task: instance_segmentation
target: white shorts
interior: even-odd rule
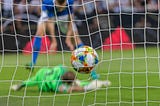
[[[41,16],[38,22],[38,24],[42,23],[43,22],[48,21],[48,19],[52,19],[55,20],[56,24],[57,24],[58,28],[62,33],[66,34],[67,33],[69,20],[67,19],[69,19],[69,15],[65,15],[51,18],[49,17],[48,16],[46,12],[44,11],[42,11],[41,14]],[[76,26],[74,22],[72,20],[73,31],[76,32],[78,31]]]

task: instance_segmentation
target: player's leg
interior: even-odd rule
[[[36,64],[37,59],[39,52],[41,48],[41,44],[42,36],[45,35],[46,30],[45,32],[46,24],[45,22],[39,22],[38,24],[37,31],[34,41],[33,46],[33,50],[32,59],[32,63],[33,65]]]
[[[11,88],[12,90],[16,91],[20,90],[24,87],[26,86],[31,87],[29,86],[34,86],[38,85],[39,89],[41,87],[42,83],[42,81],[44,77],[46,70],[47,69],[40,69],[36,74],[36,75],[27,80],[22,82],[23,83],[13,85]]]
[[[81,39],[79,35],[78,30],[74,22],[72,22],[73,32],[73,33],[75,40],[76,44],[75,48],[78,48],[84,46],[84,44]]]
[[[57,49],[57,41],[55,35],[55,25],[54,18],[51,18],[47,21],[46,26],[51,36],[51,43],[50,48],[50,52],[55,53]]]
[[[38,71],[35,76],[31,77],[29,80],[23,81],[23,85],[28,86],[35,86],[36,85],[41,86],[43,79],[44,81],[44,76],[45,76],[48,69],[46,68],[42,68],[39,70]]]
[[[36,64],[39,53],[41,46],[41,39],[43,38],[40,38],[44,35],[44,31],[45,23],[39,23],[37,28],[37,32],[34,38],[33,48],[32,59],[31,63],[29,64],[27,64],[26,68],[28,69],[32,69],[34,66]]]
[[[12,90],[17,91],[22,89],[23,87],[28,86],[33,86],[37,84],[37,80],[36,82],[37,77],[35,76],[33,77],[28,80],[24,81],[20,84],[16,84],[11,87]]]
[[[43,38],[40,38],[44,35],[45,35],[46,30],[45,32],[46,28],[46,21],[48,20],[47,15],[45,12],[42,12],[41,16],[37,25],[37,30],[34,40],[33,46],[32,61],[28,64],[26,65],[26,69],[33,69],[34,65],[36,64],[40,49],[41,49],[41,39]]]
[[[67,46],[71,51],[75,49],[76,48],[83,46],[85,45],[83,43],[79,36],[78,30],[74,22],[70,20],[73,19],[72,15],[65,15],[67,16],[63,16],[63,17],[64,22],[58,22],[58,24],[57,25],[59,30],[64,34],[66,34],[66,38],[65,42]],[[59,18],[62,19],[62,17],[60,17],[59,15],[58,20]],[[72,37],[74,42],[72,42],[71,38],[72,40]],[[74,45],[75,42],[75,47]],[[70,18],[72,19],[69,19]]]

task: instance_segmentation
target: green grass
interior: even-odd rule
[[[17,92],[10,90],[11,85],[27,79],[38,71],[39,68],[44,67],[51,67],[60,64],[64,64],[68,66],[72,70],[73,70],[70,63],[70,53],[62,53],[60,52],[55,55],[49,54],[50,55],[45,54],[41,54],[38,59],[38,61],[35,70],[32,72],[25,70],[24,66],[31,60],[31,55],[13,54],[1,54],[0,59],[0,106],[60,106],[86,106],[90,105],[95,106],[147,106],[145,105],[152,106],[159,106],[160,102],[160,70],[159,66],[160,62],[159,58],[160,54],[159,53],[159,49],[155,48],[147,48],[146,50],[143,48],[138,48],[133,51],[108,51],[102,52],[101,50],[97,50],[99,57],[100,61],[96,71],[101,75],[100,79],[105,80],[103,79],[108,79],[112,82],[112,86],[107,88],[103,88],[98,90],[90,91],[85,93],[81,92],[77,93],[66,94],[50,92],[46,93],[40,93],[37,87],[27,88]],[[89,74],[78,74],[78,78],[83,80],[89,78]]]

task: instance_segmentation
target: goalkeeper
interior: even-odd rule
[[[43,68],[38,71],[35,76],[34,76],[28,80],[24,81],[20,84],[14,85],[10,88],[13,88],[11,89],[17,91],[24,87],[37,86],[38,86],[39,90],[39,91],[48,92],[52,91],[55,92],[62,92],[67,93],[77,91],[86,91],[95,89],[99,88],[103,86],[108,86],[112,83],[111,82],[106,80],[106,81],[95,80],[88,82],[90,81],[81,81],[77,79],[76,78],[75,73],[71,71],[67,71],[65,67],[60,65],[51,69],[47,68]]]
[[[72,42],[71,38],[76,38],[74,39],[77,45],[77,47],[83,46],[84,45],[79,36],[78,35],[78,31],[76,26],[74,22],[73,21],[73,7],[74,0],[42,0],[42,7],[41,16],[38,22],[37,29],[33,45],[33,50],[31,63],[27,64],[26,67],[28,69],[32,69],[36,63],[41,46],[41,42],[42,38],[41,37],[46,34],[46,31],[47,29],[51,36],[52,34],[51,40],[52,42],[50,46],[50,50],[51,50],[54,52],[57,48],[57,43],[55,35],[55,24],[57,24],[58,30],[58,31],[64,33],[62,34],[66,34],[65,43],[65,44],[62,45],[65,46],[66,45],[71,51],[75,48]],[[73,36],[75,37],[70,37]]]

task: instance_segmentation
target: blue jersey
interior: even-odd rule
[[[72,14],[73,10],[73,6],[72,8],[74,1],[75,0],[67,0],[66,6],[64,10],[60,11],[59,12],[55,5],[55,0],[43,0],[42,3],[42,11],[46,11],[49,18],[56,16],[60,16]]]

